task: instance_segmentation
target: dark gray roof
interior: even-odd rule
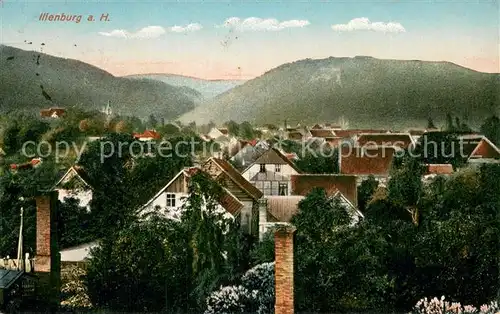
[[[14,270],[10,270],[0,269],[0,289],[7,289],[22,276],[24,272],[22,271]]]

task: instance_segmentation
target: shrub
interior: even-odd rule
[[[226,313],[257,313],[261,314],[273,312],[275,295],[274,288],[274,262],[270,263],[264,263],[256,266],[249,270],[242,276],[240,285],[236,286],[230,286],[222,287],[218,290],[213,292],[207,299],[207,306],[205,314]]]
[[[497,302],[492,302],[488,305],[484,304],[479,309],[471,305],[462,305],[458,302],[450,302],[444,301],[446,297],[442,296],[440,300],[436,297],[429,300],[426,297],[418,301],[414,308],[413,314],[479,314],[494,314],[499,313],[500,309]]]

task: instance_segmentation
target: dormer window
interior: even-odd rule
[[[260,171],[258,172],[263,173],[267,172],[266,171],[266,165],[264,164],[260,164]]]

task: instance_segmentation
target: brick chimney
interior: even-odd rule
[[[290,224],[284,223],[276,226],[274,235],[275,243],[275,314],[294,314],[294,233],[296,228]]]
[[[34,264],[34,269],[35,273],[38,277],[38,282],[37,291],[39,291],[38,298],[52,308],[59,306],[60,282],[60,256],[57,235],[57,192],[47,192],[36,197],[36,254]]]

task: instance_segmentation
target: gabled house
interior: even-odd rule
[[[416,146],[413,137],[408,133],[363,133],[358,136],[357,140],[357,144],[364,147],[371,146],[388,146],[400,148],[405,149],[410,148]]]
[[[149,201],[142,208],[141,213],[146,214],[152,211],[156,211],[172,219],[179,219],[182,213],[182,209],[189,192],[189,181],[192,176],[199,171],[206,173],[215,181],[222,185],[223,192],[218,201],[221,209],[225,211],[232,216],[240,218],[241,226],[247,233],[258,233],[258,215],[256,214],[258,205],[258,201],[262,196],[262,192],[256,188],[242,177],[240,173],[226,161],[218,158],[210,157],[204,164],[199,167],[186,168],[181,171]]]
[[[461,148],[460,154],[464,154],[467,163],[472,164],[495,163],[500,163],[500,149],[486,137],[482,135],[471,134],[469,135],[464,135],[458,137]]]
[[[338,158],[339,168],[341,174],[357,176],[357,181],[358,185],[372,174],[382,185],[385,185],[389,177],[392,165],[396,152],[396,148],[392,147],[359,147],[345,146],[340,149]]]
[[[259,221],[259,228],[261,236],[271,227],[277,223],[290,222],[291,218],[298,212],[298,204],[315,188],[325,189],[326,195],[334,199],[338,199],[351,216],[353,225],[365,216],[357,209],[357,180],[355,176],[346,175],[324,174],[300,174],[291,176],[291,195],[282,197],[276,196],[266,196],[264,201],[266,204],[267,212],[260,212]]]
[[[290,175],[299,174],[300,170],[296,166],[291,160],[276,148],[272,147],[263,153],[250,165],[246,169],[242,171],[242,176],[266,195],[276,195],[283,196],[290,195]]]
[[[323,188],[328,196],[332,196],[340,194],[350,208],[356,209],[358,204],[357,197],[357,178],[353,175],[331,174],[300,174],[291,176],[291,195],[299,195],[306,196],[315,188]]]
[[[52,108],[52,107],[48,109],[44,109],[40,110],[40,117],[45,118],[59,118],[63,116],[65,114],[66,110],[63,108]]]
[[[33,158],[31,161],[20,164],[12,164],[11,163],[10,168],[12,172],[18,172],[16,171],[21,170],[32,169],[37,167],[42,163],[42,159],[40,158]]]
[[[312,129],[309,131],[311,135],[311,139],[318,140],[322,144],[328,144],[333,147],[335,147],[339,146],[341,142],[341,138],[337,136],[333,130],[327,129]]]
[[[210,132],[206,135],[210,138],[216,140],[221,137],[229,137],[229,132],[227,128],[219,128],[215,127],[210,130]]]
[[[297,195],[306,196],[315,188],[320,188],[325,190],[327,196],[334,198],[338,198],[352,216],[354,223],[365,216],[358,210],[357,191],[357,180],[356,176],[350,175],[328,174],[302,174],[300,175],[294,175],[291,177],[292,195]]]
[[[134,133],[133,136],[134,138],[139,140],[142,141],[150,141],[157,140],[161,139],[161,137],[160,133],[159,133],[154,130],[146,130],[142,133]]]
[[[52,189],[58,192],[58,200],[64,204],[66,198],[73,198],[79,200],[79,206],[87,208],[87,210],[90,210],[90,202],[93,196],[93,188],[91,184],[91,179],[85,171],[81,166],[76,165],[69,168],[54,186]]]
[[[310,130],[306,127],[303,127],[299,125],[295,128],[287,128],[285,134],[285,138],[289,140],[298,141],[306,141],[312,137]]]

